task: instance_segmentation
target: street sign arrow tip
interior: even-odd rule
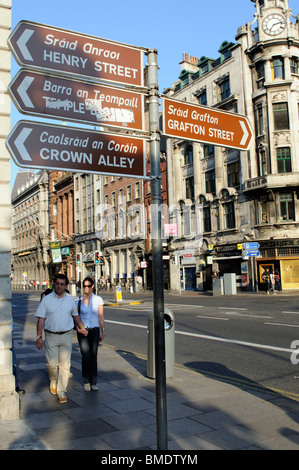
[[[21,34],[20,38],[16,42],[25,60],[33,61],[33,58],[30,53],[28,49],[26,44],[34,33],[34,30],[29,29],[25,29],[23,33]]]
[[[244,146],[246,144],[248,136],[249,136],[249,133],[244,122],[240,120],[241,121],[239,121],[243,131],[243,135],[242,140],[241,139],[240,145]]]
[[[27,150],[25,147],[24,142],[25,142],[32,131],[32,128],[28,128],[24,127],[18,136],[15,140],[15,145],[18,150],[21,157],[24,161],[32,161],[32,159]]]
[[[30,108],[34,108],[34,106],[27,93],[27,91],[34,79],[33,77],[26,76],[23,80],[22,82],[17,89],[17,93],[18,92],[20,97],[25,105],[26,106]]]

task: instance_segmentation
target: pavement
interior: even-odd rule
[[[127,351],[117,350],[102,343],[99,349],[98,391],[84,392],[81,377],[81,358],[75,333],[73,337],[72,372],[67,394],[68,400],[66,404],[59,404],[57,397],[50,394],[44,351],[38,351],[35,346],[35,325],[16,323],[14,325],[14,341],[17,357],[20,387],[26,390],[20,397],[20,420],[0,421],[0,450],[100,450],[116,455],[112,452],[139,450],[151,453],[157,449],[156,391],[155,380],[147,376],[147,358]],[[234,376],[228,381],[224,374],[213,375],[198,368],[175,365],[174,377],[167,379],[167,420],[168,452],[210,450],[299,450],[299,401],[250,381],[241,376]]]

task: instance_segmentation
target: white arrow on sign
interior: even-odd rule
[[[34,106],[27,93],[27,91],[30,86],[34,80],[34,79],[35,78],[26,76],[23,80],[22,82],[17,89],[17,91],[19,94],[19,95],[26,107],[34,108]]]
[[[25,147],[24,142],[25,142],[32,131],[32,128],[25,128],[27,127],[23,128],[19,135],[15,140],[15,145],[20,154],[21,158],[25,161],[32,161],[32,159],[27,150]]]
[[[29,29],[25,29],[23,33],[21,35],[17,42],[17,44],[25,60],[28,60],[33,61],[33,59],[26,45],[29,40],[34,32],[34,30]]]
[[[249,135],[249,133],[244,122],[243,121],[239,121],[241,126],[244,133],[243,137],[240,143],[240,145],[245,145],[246,142]]]

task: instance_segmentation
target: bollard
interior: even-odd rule
[[[115,295],[114,293],[115,301],[116,302],[122,302],[122,295],[121,288],[120,286],[116,286]]]

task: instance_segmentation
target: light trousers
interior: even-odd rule
[[[72,330],[62,334],[54,334],[49,332],[45,332],[45,337],[46,359],[48,372],[50,381],[53,381],[57,383],[57,393],[66,392],[68,383],[71,363],[72,341]]]

